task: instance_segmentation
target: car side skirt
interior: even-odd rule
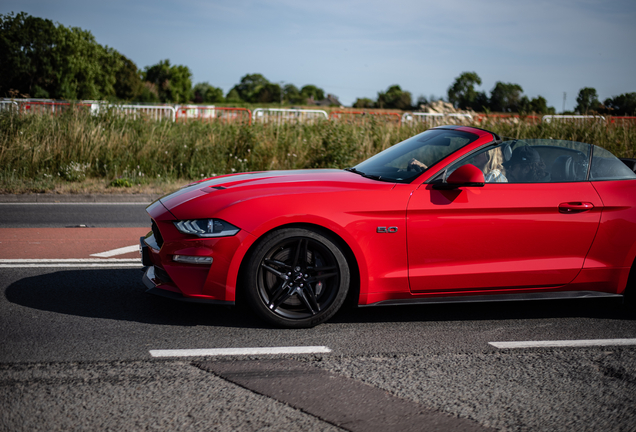
[[[592,291],[566,291],[564,292],[527,293],[511,294],[483,295],[476,295],[445,297],[420,298],[406,299],[395,299],[385,300],[369,304],[359,305],[359,307],[386,306],[404,305],[427,304],[462,303],[487,302],[518,301],[565,299],[600,298],[623,298],[622,294],[607,293]]]

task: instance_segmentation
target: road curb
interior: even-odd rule
[[[149,203],[163,196],[162,194],[2,194],[0,197],[0,203],[106,203],[147,202]]]

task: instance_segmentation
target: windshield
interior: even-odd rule
[[[468,144],[478,139],[478,135],[454,130],[436,129],[431,129],[408,139],[391,147],[348,170],[370,178],[385,181],[407,183],[450,154]]]

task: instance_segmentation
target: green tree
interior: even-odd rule
[[[474,89],[475,85],[481,85],[482,81],[476,72],[463,72],[460,76],[456,78],[454,83],[448,90],[448,100],[457,108],[466,109],[470,108],[479,109],[482,107],[476,105],[478,97],[478,92]]]
[[[12,14],[0,15],[0,82],[0,95],[8,96],[8,90],[16,90],[25,95],[33,97],[50,97],[55,96],[55,84],[58,78],[56,71],[59,60],[54,58],[53,54],[58,41],[58,33],[55,24],[50,20],[32,17],[22,11],[17,15]]]
[[[60,76],[57,91],[58,97],[71,100],[84,99],[99,99],[112,98],[116,96],[114,85],[116,80],[115,74],[121,67],[121,55],[114,50],[97,44],[91,32],[75,27],[58,26],[59,40],[56,49],[59,53],[58,58],[64,59],[58,67]]]
[[[384,108],[406,110],[411,109],[412,103],[412,97],[410,92],[402,90],[399,85],[393,85],[388,88],[386,92],[379,92],[376,104],[378,108]]]
[[[541,96],[537,96],[531,100],[524,96],[520,99],[519,108],[519,112],[528,113],[534,113],[543,115],[548,114],[554,114],[556,110],[552,107],[548,107],[546,99]]]
[[[478,92],[474,102],[471,107],[473,109],[476,111],[484,112],[485,111],[489,111],[490,101],[488,97],[485,92],[481,91],[483,92]]]
[[[372,100],[368,98],[357,98],[354,104],[353,105],[354,108],[363,108],[361,109],[368,108],[372,108],[375,106],[375,102]]]
[[[141,77],[141,73],[136,65],[133,61],[118,53],[118,54],[122,66],[115,72],[115,80],[114,89],[117,98],[121,100],[130,101],[138,99],[144,88],[144,84]]]
[[[242,103],[244,102],[241,98],[236,88],[232,88],[228,93],[226,96],[226,102],[233,103]]]
[[[263,103],[273,103],[280,102],[281,98],[282,90],[279,84],[273,83],[266,83],[265,85],[261,86],[255,96],[254,102]]]
[[[421,105],[425,105],[429,103],[429,101],[427,97],[423,95],[419,95],[417,99],[415,105],[415,107],[419,108]]]
[[[287,84],[282,88],[283,94],[283,99],[287,102],[293,104],[306,104],[306,98],[302,95],[300,90],[293,84]]]
[[[519,84],[497,82],[491,93],[490,100],[490,109],[495,112],[519,112],[523,90]]]
[[[140,94],[135,100],[139,102],[150,103],[156,103],[160,102],[159,93],[156,85],[150,82],[144,81],[142,86],[142,90]]]
[[[530,101],[530,107],[532,112],[539,114],[555,114],[556,111],[554,107],[547,106],[547,101],[543,96],[538,96]]]
[[[236,90],[237,93],[240,100],[253,103],[258,102],[258,96],[265,85],[269,84],[269,82],[262,74],[248,74],[241,78],[240,83],[234,86],[232,90]]]
[[[2,78],[0,82],[0,94],[7,95],[10,89],[34,97],[45,97],[69,99],[99,99],[116,97],[116,74],[124,65],[121,54],[110,48],[98,44],[91,33],[76,27],[65,27],[61,25],[55,25],[52,21],[31,16],[22,12],[18,14],[0,15],[0,74]]]
[[[179,65],[170,65],[170,61],[166,59],[152,66],[145,67],[143,74],[144,80],[156,86],[158,96],[161,102],[183,103],[192,100],[192,84],[191,80],[192,74],[187,66]]]
[[[222,89],[215,87],[211,85],[207,82],[203,82],[195,85],[193,90],[194,98],[194,103],[215,103],[224,101],[223,93]]]
[[[627,93],[612,97],[605,100],[604,103],[607,113],[620,116],[632,116],[636,115],[636,91],[631,93]]]
[[[324,100],[325,98],[324,90],[314,85],[306,85],[302,87],[300,91],[305,100],[312,98],[316,102]]]
[[[580,114],[586,114],[591,111],[596,113],[601,107],[596,90],[597,89],[586,87],[580,90],[576,100],[577,104],[574,110]]]

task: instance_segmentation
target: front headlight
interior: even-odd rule
[[[197,220],[187,220],[174,222],[175,227],[182,233],[186,234],[195,235],[199,237],[219,237],[232,236],[239,232],[240,229],[222,220],[216,219],[201,219]]]

